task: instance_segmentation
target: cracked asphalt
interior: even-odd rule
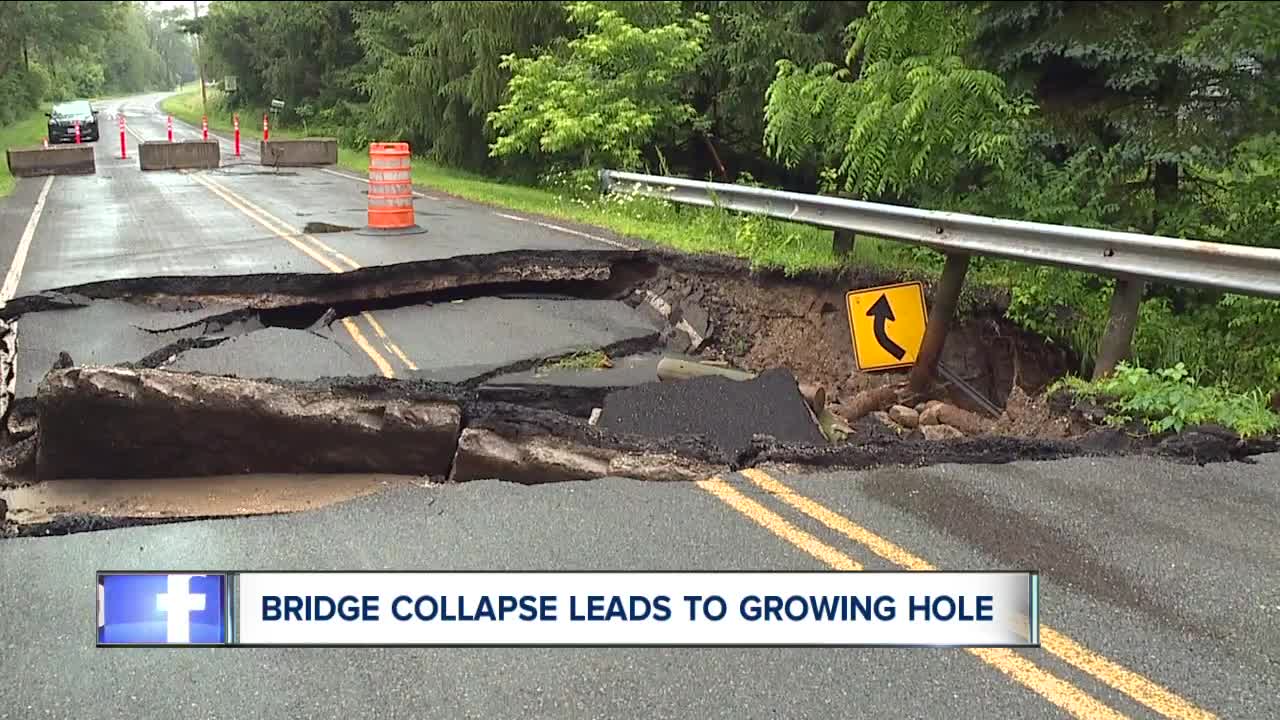
[[[1250,462],[1197,466],[1146,458],[1090,459],[790,475],[780,470],[726,476],[723,482],[647,484],[618,478],[527,487],[494,481],[434,486],[406,483],[374,495],[294,514],[205,521],[0,541],[0,718],[165,717],[219,718],[422,717],[1012,717],[1263,718],[1280,716],[1280,455],[1263,455]],[[869,569],[1040,570],[1043,647],[999,656],[944,649],[449,649],[106,650],[93,647],[94,572],[103,569],[229,568],[256,569],[823,570],[836,557]],[[318,168],[271,175],[248,163],[213,173],[139,173],[132,138],[128,162],[111,158],[119,144],[99,142],[97,177],[53,179],[18,282],[18,295],[111,278],[275,272],[331,272],[288,241],[308,221],[361,225],[362,183]],[[526,298],[374,312],[375,321],[421,372],[470,372],[588,340],[594,343],[644,332],[644,322],[607,303]],[[497,214],[492,208],[436,196],[418,199],[426,234],[387,241],[341,232],[318,237],[335,252],[362,266],[519,248],[599,249],[597,241]],[[153,329],[168,327],[179,315],[132,318],[136,306],[99,302],[85,308],[38,313],[20,322],[20,361],[43,372],[64,343],[80,343],[75,360],[111,362],[153,347]],[[315,363],[305,372],[380,370],[335,323],[314,350],[296,342],[298,331],[264,328],[181,358],[217,372],[239,368],[231,343],[249,343],[247,371]],[[10,268],[45,179],[26,179],[0,205],[0,259]],[[164,122],[151,95],[105,102],[103,120],[111,128],[118,110],[143,137],[163,139]],[[397,373],[412,372],[388,347],[382,355]],[[321,345],[343,347],[342,357],[314,359]],[[362,335],[382,344],[374,325],[360,317]]]
[[[240,160],[234,157],[231,143],[222,138],[222,168],[212,171],[142,173],[137,166],[137,142],[165,139],[165,117],[155,108],[163,93],[103,102],[103,127],[114,127],[118,114],[126,116],[128,159],[121,159],[113,135],[95,144],[96,176],[59,176],[51,183],[17,286],[17,297],[91,283],[131,278],[334,272],[425,260],[517,250],[616,250],[616,242],[520,221],[508,213],[430,193],[420,193],[416,210],[425,234],[379,237],[359,234],[365,222],[365,184],[357,178],[331,168],[266,168],[257,164],[256,141],[245,136]],[[353,318],[351,331],[339,322],[323,333],[267,328],[245,334],[239,327],[225,343],[178,353],[165,367],[254,378],[273,377],[302,380],[345,375],[417,376],[454,381],[544,357],[608,346],[654,333],[655,328],[620,302],[549,298],[477,299],[458,304],[408,307],[364,313]],[[29,397],[60,351],[68,351],[77,362],[109,364],[134,361],[173,342],[202,335],[199,327],[155,335],[137,328],[180,324],[167,312],[124,302],[96,301],[84,306],[31,314],[24,325],[18,368],[18,397]],[[6,231],[0,245],[11,258],[21,232],[21,209],[30,213],[31,190],[46,182],[43,178],[23,182],[0,214]],[[302,231],[312,221],[357,229],[309,236]],[[175,140],[199,138],[199,130],[175,123]],[[473,335],[469,343],[439,342],[460,333]],[[118,332],[93,332],[93,328],[118,327]]]

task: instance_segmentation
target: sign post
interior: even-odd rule
[[[269,132],[268,115],[264,113],[263,120],[263,140],[266,141],[269,139]]]
[[[240,127],[238,118],[238,114],[234,114],[233,117],[234,141],[234,153],[235,157],[241,157],[240,144]]]
[[[77,144],[81,144],[81,126],[80,121],[76,120],[74,124],[75,142]]]
[[[126,133],[126,124],[125,117],[122,113],[118,115],[118,123],[120,136],[121,158],[123,159],[127,159]]]
[[[284,108],[285,104],[284,101],[277,99],[272,99],[270,102],[270,107],[269,114],[273,116],[278,120],[280,111]],[[268,134],[267,129],[268,125],[267,120],[267,114],[264,114],[264,134],[263,139],[264,141],[268,140]]]
[[[206,141],[208,140],[208,127],[207,116],[202,116],[202,139]]]
[[[167,117],[166,128],[167,126],[167,136],[168,142],[173,143],[173,119],[171,115]]]

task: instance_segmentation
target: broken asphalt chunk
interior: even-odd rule
[[[824,437],[815,423],[793,375],[785,369],[772,369],[751,380],[737,381],[717,376],[699,377],[680,382],[651,384],[618,390],[606,398],[599,424],[603,429],[658,438],[675,434],[702,436],[728,456],[735,457],[748,450],[755,435],[768,435],[780,441],[822,445]]]
[[[40,428],[37,473],[40,478],[201,476],[255,472],[381,472],[411,474],[445,474],[450,466],[460,428],[460,407],[442,397],[371,398],[363,395],[289,384],[144,369],[80,367],[48,374],[36,393]]]

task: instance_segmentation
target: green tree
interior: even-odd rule
[[[98,53],[102,67],[102,84],[104,88],[119,92],[135,92],[154,87],[164,87],[163,61],[159,53],[151,44],[147,19],[140,5],[128,2],[116,10],[109,39]]]
[[[346,102],[361,100],[358,70],[364,54],[355,39],[357,14],[373,3],[343,1],[315,2],[280,1],[271,3],[249,2],[221,2],[211,5],[209,14],[191,28],[200,36],[207,69],[215,77],[233,74],[237,79],[237,89],[228,100],[236,107],[264,107],[272,98],[285,101],[287,116],[301,106],[318,105],[332,112]]]
[[[695,109],[681,99],[683,90],[704,47],[708,33],[707,16],[683,17],[678,2],[614,3],[575,2],[568,6],[570,19],[581,32],[561,49],[530,58],[505,55],[502,66],[511,69],[510,98],[488,117],[499,135],[491,150],[496,157],[520,154],[551,157],[579,156],[584,167],[595,161],[623,167],[641,166],[643,149],[661,140],[669,141],[690,135],[699,116]]]
[[[765,103],[765,146],[769,153],[791,167],[813,160],[825,167],[829,188],[875,197],[887,196],[921,199],[948,187],[975,165],[1001,166],[1018,148],[1026,117],[1035,109],[1030,102],[1009,92],[1002,77],[970,65],[965,56],[973,39],[972,17],[962,7],[938,2],[872,2],[866,16],[849,25],[854,39],[844,68],[825,62],[807,70],[788,60],[780,60]]]
[[[400,137],[410,141],[418,151],[446,164],[480,170],[494,168],[487,148],[494,137],[485,120],[501,103],[511,74],[501,65],[504,54],[528,54],[540,46],[553,44],[569,30],[564,10],[560,2],[517,2],[505,1],[377,4],[360,13],[357,36],[366,54],[369,74],[362,86],[369,95],[369,128],[387,137]]]
[[[107,36],[119,28],[118,16],[126,4],[117,2],[82,2],[76,3],[23,0],[14,0],[5,4],[0,16],[0,96],[5,99],[0,105],[0,123],[7,123],[28,112],[46,97],[59,97],[71,94],[90,94],[101,90],[105,81],[101,59]]]
[[[703,13],[710,17],[710,31],[686,100],[703,116],[706,129],[685,152],[685,163],[695,175],[713,174],[728,178],[742,171],[786,184],[797,178],[788,177],[788,172],[769,158],[764,148],[764,116],[761,110],[779,58],[803,67],[843,60],[846,54],[845,35],[848,24],[866,13],[867,1],[771,1],[741,2],[730,0],[684,2],[686,14]],[[816,170],[812,165],[794,166],[791,171],[800,171],[805,184],[811,182]]]
[[[1229,162],[1237,144],[1277,126],[1277,81],[1264,69],[1276,61],[1276,42],[1267,43],[1240,22],[1249,17],[1251,29],[1276,23],[1277,12],[1266,4],[1175,2],[988,2],[975,4],[976,31],[973,52],[984,66],[1006,78],[1012,87],[1033,94],[1040,107],[1038,149],[1047,159],[1060,164],[1078,152],[1107,152],[1123,171],[1108,189],[1120,210],[1116,224],[1164,234],[1203,236],[1216,218],[1202,193],[1207,174]]]
[[[194,60],[193,47],[189,36],[183,32],[182,23],[187,17],[186,9],[179,6],[147,13],[148,44],[160,55],[161,67],[161,86],[168,87],[195,80],[198,76]]]

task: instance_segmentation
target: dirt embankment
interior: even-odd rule
[[[725,259],[676,256],[657,263],[653,277],[638,283],[629,301],[645,310],[663,315],[671,326],[663,337],[668,350],[716,360],[757,372],[776,367],[789,368],[802,383],[821,383],[838,403],[866,390],[899,384],[906,379],[906,371],[860,372],[854,360],[845,296],[848,290],[897,283],[901,277],[872,272],[808,273],[788,278],[778,273],[751,274],[741,262]],[[995,294],[970,300],[951,329],[941,360],[942,365],[971,388],[969,393],[943,379],[932,396],[974,411],[982,409],[972,395],[976,392],[998,407],[1005,406],[1014,387],[1034,397],[1053,381],[1079,365],[1068,352],[1018,328],[1004,317],[1005,300]],[[926,300],[932,300],[932,288],[926,288]]]

